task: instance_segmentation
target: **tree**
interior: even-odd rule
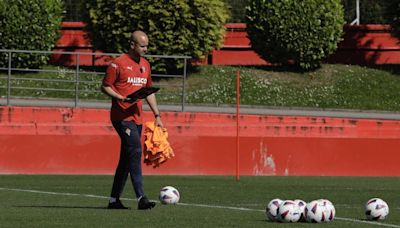
[[[396,11],[393,22],[394,32],[399,39],[400,39],[400,2],[397,4]]]
[[[0,3],[0,48],[3,49],[30,50],[49,51],[54,47],[59,36],[59,31],[61,24],[63,9],[63,4],[62,0],[2,0]],[[13,67],[22,68],[38,68],[48,62],[49,56],[41,54],[35,54],[17,53],[12,56]],[[8,53],[0,53],[0,66],[8,66]]]
[[[209,54],[213,48],[219,48],[222,44],[225,30],[224,25],[229,15],[226,7],[224,1],[216,0],[138,0],[134,1],[118,0],[93,0],[88,2],[88,28],[92,34],[93,41],[96,47],[110,52],[125,52],[128,47],[128,40],[132,31],[137,30],[142,30],[146,32],[150,40],[149,54],[156,55],[181,55],[190,56],[195,59],[203,58]],[[153,67],[159,71],[166,71],[177,67],[182,66],[182,62],[174,62],[158,61]]]

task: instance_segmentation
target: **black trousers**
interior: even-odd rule
[[[134,190],[137,198],[138,198],[144,195],[141,162],[142,149],[141,146],[141,135],[142,125],[138,125],[133,121],[112,121],[113,126],[117,132],[121,140],[120,155],[118,165],[115,172],[113,184],[111,193],[111,197],[119,199],[122,194],[129,173]]]

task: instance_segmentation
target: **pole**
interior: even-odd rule
[[[183,73],[182,90],[182,98],[181,111],[184,112],[185,110],[185,99],[186,93],[185,95],[186,86],[185,88],[186,83],[187,71],[187,60],[188,59],[184,58],[184,66]]]
[[[359,25],[360,23],[360,1],[358,0],[356,0],[356,18],[349,24],[352,25]]]
[[[356,0],[356,13],[357,23],[355,24],[359,25],[360,23],[360,1],[358,0]]]
[[[239,152],[239,144],[240,146],[239,139],[239,126],[240,104],[240,72],[238,69],[236,76],[236,180],[239,181],[240,179],[240,175],[239,166],[240,162],[239,157],[240,159]]]

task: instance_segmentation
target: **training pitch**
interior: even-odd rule
[[[152,200],[157,201],[157,205],[153,210],[145,211],[138,211],[131,183],[128,179],[122,201],[131,210],[106,210],[107,202],[112,183],[112,176],[48,175],[0,175],[0,227],[130,227],[364,227],[400,227],[400,178],[394,177],[249,177],[242,177],[237,182],[234,177],[210,176],[144,176],[146,194]],[[333,202],[336,209],[336,217],[333,222],[319,224],[299,223],[287,224],[271,222],[266,219],[265,212],[266,205],[272,198],[291,199],[302,199],[307,202],[315,199],[326,198]],[[374,197],[379,197],[387,202],[390,208],[389,218],[382,222],[365,221],[364,206],[367,200]],[[158,201],[159,190],[166,185],[175,186],[182,196],[178,205],[161,205]]]

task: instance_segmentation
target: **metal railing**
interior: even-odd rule
[[[0,49],[0,56],[7,57],[6,66],[0,65],[0,105],[18,105],[55,106],[82,107],[104,107],[110,105],[109,98],[100,92],[101,80],[105,72],[106,63],[104,61],[96,64],[92,60],[89,64],[84,60],[105,57],[109,58],[121,55],[116,53],[69,52],[40,51],[18,50]],[[185,108],[185,96],[188,60],[192,58],[188,56],[178,56],[146,55],[147,58],[155,62],[159,59],[173,59],[176,61],[182,61],[183,67],[175,74],[152,74],[153,82],[154,85],[166,89],[160,91],[164,96],[174,97],[175,101],[174,105],[180,105],[182,112]],[[34,55],[55,57],[53,55],[60,55],[67,56],[74,61],[67,66],[54,61],[50,64],[36,68],[24,68],[17,62],[21,60],[20,55]],[[180,91],[174,88],[170,89],[171,86],[180,88]],[[163,83],[162,79],[167,79],[168,83]],[[168,81],[175,78],[173,84]]]

